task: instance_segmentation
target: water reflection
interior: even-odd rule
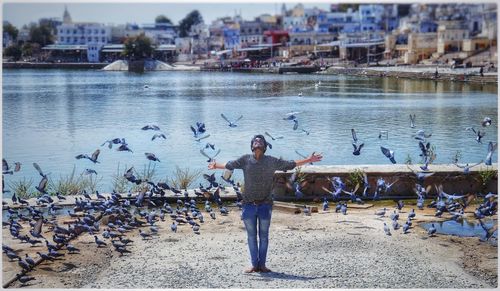
[[[452,220],[444,221],[440,221],[425,223],[420,224],[420,226],[427,230],[430,228],[432,223],[433,223],[437,233],[442,234],[459,236],[464,237],[474,237],[485,238],[486,233],[482,226],[480,225],[479,221],[475,220],[459,219],[458,221]],[[494,225],[495,221],[490,219],[491,220],[483,220],[483,222],[487,228],[491,228]],[[495,232],[492,237],[497,238],[499,233]]]

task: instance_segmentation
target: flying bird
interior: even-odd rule
[[[485,165],[492,165],[492,156],[494,152],[497,148],[497,144],[499,143],[493,143],[491,140],[488,145],[488,151],[487,155],[485,159]]]
[[[84,158],[88,159],[94,163],[100,163],[97,160],[100,153],[100,150],[98,149],[89,157],[88,155],[84,154],[80,154],[75,157],[76,159],[80,159]]]
[[[388,149],[382,146],[380,147],[383,154],[394,164],[396,164],[396,162],[394,158],[394,151]]]
[[[476,131],[473,127],[469,127],[465,129],[467,130],[471,130],[476,136],[475,140],[479,143],[482,143],[481,140],[485,135],[486,133],[479,130]]]
[[[153,130],[157,131],[161,129],[156,125],[152,124],[153,125],[147,125],[141,128],[143,130]]]
[[[482,122],[482,126],[485,127],[490,126],[492,122],[491,118],[487,117],[485,117]]]
[[[410,121],[410,126],[411,128],[415,128],[415,119],[416,115],[414,113],[413,115],[411,114],[409,115]]]
[[[354,143],[352,143],[353,147],[353,155],[357,155],[356,156],[360,155],[360,152],[362,148],[364,145],[364,143],[362,143],[358,146]]]
[[[266,131],[265,130],[265,135],[269,136],[273,141],[279,139],[283,139],[283,136],[280,136],[274,137]]]
[[[208,158],[207,162],[211,162],[220,152],[222,150],[218,149],[218,150],[214,155],[210,156],[203,150],[205,149],[200,149],[200,153],[204,156]]]
[[[146,152],[145,155],[147,159],[152,161],[156,161],[160,162],[160,160],[154,155],[156,154]]]
[[[113,144],[126,144],[125,139],[123,138],[113,138],[115,139],[105,141],[101,146],[104,146],[107,142],[108,144],[108,148],[111,149]]]
[[[91,169],[85,169],[84,173],[85,175],[89,175],[93,174],[97,175],[97,172],[95,170]]]
[[[152,139],[151,140],[153,141],[158,138],[161,138],[166,139],[166,138],[165,134],[161,133],[153,135]]]
[[[239,117],[234,121],[233,122],[228,119],[223,113],[221,113],[221,117],[229,123],[229,127],[237,127],[236,121],[237,122],[243,118],[243,115],[239,115],[241,116]]]

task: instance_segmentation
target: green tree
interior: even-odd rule
[[[30,26],[30,34],[29,32],[30,39],[32,43],[36,43],[40,45],[42,47],[53,43],[53,39],[52,30],[50,26],[46,25],[38,25],[34,24]]]
[[[3,28],[4,31],[15,41],[17,38],[19,32],[17,28],[11,24],[7,22]]]
[[[155,18],[155,23],[167,23],[172,24],[172,22],[169,18],[164,15],[160,15]]]
[[[141,34],[135,37],[130,37],[126,39],[124,43],[125,47],[123,55],[131,59],[142,59],[150,57],[153,52],[153,48],[151,39],[143,34]]]
[[[4,54],[5,56],[13,58],[16,62],[17,61],[21,58],[22,54],[22,51],[19,45],[15,44],[8,47],[4,50]]]
[[[185,18],[180,21],[179,26],[179,35],[180,37],[184,37],[188,36],[191,26],[194,25],[198,24],[203,22],[203,19],[201,15],[198,10],[194,10],[188,14]]]
[[[26,42],[28,43],[23,44],[21,49],[22,51],[22,56],[27,56],[27,57],[35,55],[39,53],[40,51],[40,46],[38,43],[34,43]]]

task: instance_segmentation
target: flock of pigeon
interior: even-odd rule
[[[201,227],[205,222],[203,213],[207,213],[212,220],[216,220],[216,210],[223,216],[228,215],[229,211],[222,201],[220,195],[221,188],[217,183],[214,175],[206,175],[209,186],[205,188],[201,185],[195,192],[197,200],[190,198],[186,190],[183,199],[177,199],[175,206],[171,206],[165,198],[165,183],[155,184],[149,181],[150,189],[141,191],[136,197],[132,197],[130,192],[125,196],[118,193],[113,193],[109,196],[104,196],[97,192],[95,198],[84,192],[85,199],[76,197],[73,211],[67,210],[68,215],[73,220],[65,227],[59,226],[57,218],[62,209],[58,202],[65,200],[64,196],[57,195],[59,201],[47,194],[43,194],[37,201],[37,206],[48,206],[48,214],[28,203],[26,207],[15,210],[7,206],[8,217],[7,221],[3,221],[3,227],[8,227],[12,239],[17,240],[32,247],[45,244],[46,251],[38,251],[38,262],[26,253],[22,256],[19,252],[3,243],[3,251],[10,261],[17,260],[22,270],[16,277],[23,285],[36,278],[25,275],[42,261],[53,261],[66,255],[77,254],[81,251],[69,242],[81,234],[87,234],[92,237],[97,248],[106,247],[110,244],[120,256],[131,252],[128,247],[134,242],[127,235],[137,233],[145,240],[155,238],[166,220],[171,220],[170,230],[175,233],[179,227],[190,227],[194,234],[199,235]],[[200,209],[197,202],[205,200],[204,208]],[[240,198],[239,185],[234,185],[234,189]],[[21,203],[13,195],[13,204]],[[239,199],[235,205],[241,208],[241,203]],[[26,223],[30,226],[30,230],[26,231]],[[60,251],[65,248],[67,253]]]

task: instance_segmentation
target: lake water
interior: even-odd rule
[[[144,152],[154,153],[162,162],[156,162],[156,179],[161,180],[172,177],[176,166],[211,173],[207,168],[207,159],[198,152],[209,142],[222,151],[217,157],[217,161],[226,161],[250,152],[250,140],[253,135],[267,131],[272,135],[285,137],[274,141],[268,138],[273,147],[266,153],[288,159],[300,159],[295,150],[305,154],[315,151],[323,153],[325,159],[317,165],[368,164],[386,164],[391,162],[379,151],[381,145],[394,150],[397,163],[404,163],[408,155],[415,164],[421,161],[418,143],[412,136],[419,128],[432,133],[431,145],[435,146],[437,157],[434,163],[449,163],[459,150],[462,156],[460,162],[476,163],[485,158],[489,141],[497,141],[497,85],[488,85],[394,79],[374,79],[329,75],[286,75],[200,72],[153,72],[142,74],[88,70],[15,70],[3,69],[2,155],[9,163],[22,162],[21,171],[5,177],[6,184],[25,178],[38,183],[40,177],[32,165],[35,161],[55,180],[70,173],[75,166],[77,175],[87,168],[97,171],[102,191],[111,191],[113,176],[132,166],[140,173],[150,162],[145,158]],[[125,138],[133,152],[118,152],[100,144],[116,137]],[[210,138],[196,142],[190,129],[197,121],[204,122]],[[351,128],[356,129],[358,139],[366,144],[359,156],[352,155]],[[150,140],[156,132],[140,130],[146,124],[157,124],[167,139]],[[91,155],[98,147],[101,151],[97,165],[86,159],[76,160],[75,156],[81,153]],[[470,126],[487,131],[482,144],[476,143],[473,132],[464,130]],[[299,129],[293,131],[293,122],[283,119],[287,112],[298,111]],[[220,117],[222,112],[231,120],[243,115],[237,127],[229,127],[227,122]],[[492,117],[493,125],[487,128],[480,127],[484,116]],[[416,114],[416,128],[410,128],[409,114]],[[388,139],[378,139],[380,130],[388,130]],[[236,180],[242,180],[242,175],[236,171]],[[493,161],[498,161],[496,152]]]

